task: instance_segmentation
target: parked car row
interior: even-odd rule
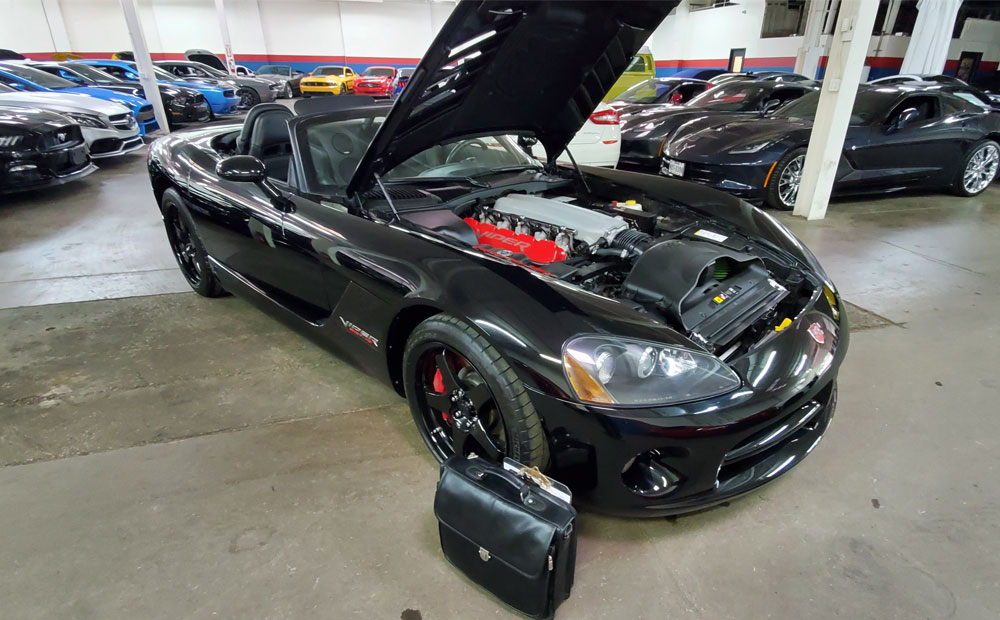
[[[768,72],[755,74],[720,74],[706,81],[689,78],[651,78],[624,91],[610,103],[621,115],[622,141],[619,165],[661,175],[693,181],[727,192],[754,203],[785,210],[794,208],[819,97],[819,83],[794,73]],[[961,196],[973,196],[985,190],[996,177],[1000,160],[1000,108],[989,94],[950,76],[902,75],[876,80],[859,88],[833,188],[835,195],[892,192],[909,188],[947,189]]]

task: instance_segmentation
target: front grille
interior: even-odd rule
[[[150,105],[145,105],[147,106],[142,106],[136,115],[136,118],[139,123],[145,123],[153,119],[154,115],[153,107]]]
[[[47,151],[56,150],[76,146],[84,142],[80,127],[76,125],[68,125],[47,130],[41,137],[41,149]]]
[[[92,155],[99,155],[116,151],[122,148],[122,141],[117,138],[103,138],[95,141],[90,145],[90,151]]]
[[[229,98],[235,97],[235,91],[231,89],[228,89],[223,91],[223,93],[224,97]]]
[[[108,116],[112,126],[117,129],[132,129],[135,125],[135,117],[133,117],[131,113],[127,113],[123,114],[119,114]]]

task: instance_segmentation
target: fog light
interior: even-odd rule
[[[25,172],[37,169],[37,165],[33,164],[21,164],[17,165],[14,165],[7,169],[10,173]]]
[[[628,461],[623,469],[622,476],[623,483],[634,493],[643,497],[650,498],[662,497],[674,491],[680,481],[680,476],[659,460],[665,456],[658,450],[654,449],[639,455]]]

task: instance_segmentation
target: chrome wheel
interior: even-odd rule
[[[995,178],[1000,160],[1000,152],[996,144],[984,144],[971,156],[963,174],[962,184],[965,191],[971,194],[977,194],[983,191]]]
[[[782,170],[778,182],[778,196],[783,205],[789,207],[793,207],[795,203],[801,180],[804,165],[805,155],[803,154],[792,159]]]
[[[283,93],[283,97],[289,99],[293,97],[293,93],[289,82],[285,82]]]

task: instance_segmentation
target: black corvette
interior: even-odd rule
[[[532,137],[550,153],[561,152],[674,3],[518,2],[459,2],[395,104],[356,107],[346,98],[300,101],[293,112],[279,105],[255,106],[243,125],[218,126],[162,138],[150,147],[148,172],[179,266],[195,291],[209,297],[232,291],[285,320],[406,395],[418,430],[436,458],[473,452],[494,460],[504,454],[544,469],[572,486],[580,501],[607,512],[651,516],[689,511],[737,496],[768,482],[801,461],[818,443],[835,411],[837,370],[847,350],[848,331],[840,298],[811,253],[774,218],[729,195],[682,181],[608,169],[544,165],[526,155]],[[642,206],[617,210],[613,200]]]
[[[939,84],[910,84],[886,86],[861,86],[857,94],[833,190],[835,195],[896,191],[912,187],[947,188],[960,196],[972,196],[984,191],[996,177],[1000,150],[1000,114],[991,108],[990,102],[971,88]],[[754,202],[764,202],[777,209],[793,209],[819,95],[817,91],[787,105],[768,118],[721,117],[689,123],[666,141],[661,173],[709,185]]]
[[[621,126],[621,145],[620,163],[654,171],[659,169],[665,141],[679,128],[687,123],[707,117],[737,114],[753,117],[764,117],[785,104],[815,90],[814,82],[794,82],[734,80],[702,92],[683,105],[658,104],[634,101],[621,105],[611,102],[619,111]]]
[[[58,114],[30,108],[0,105],[0,193],[26,190],[64,183],[86,176],[97,169],[92,163],[80,127],[71,120]]]
[[[124,93],[146,99],[141,83],[121,79],[90,65],[70,62],[54,63],[31,63],[35,68],[68,80],[80,85],[93,86]],[[211,109],[202,95],[193,89],[174,85],[160,84],[159,89],[164,108],[168,115],[171,127],[191,123],[208,122],[211,118]]]

